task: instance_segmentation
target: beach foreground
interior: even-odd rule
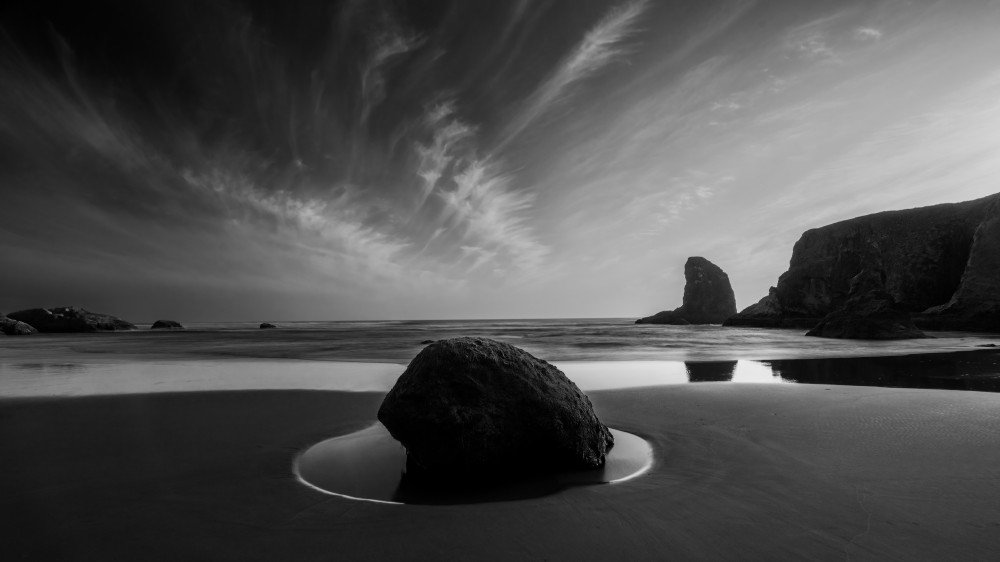
[[[555,495],[519,501],[447,506],[386,505],[326,495],[299,483],[291,471],[296,455],[315,442],[371,424],[383,394],[315,391],[247,391],[149,394],[47,399],[11,399],[0,402],[0,439],[5,453],[0,468],[0,524],[4,530],[3,558],[12,560],[95,559],[289,559],[483,560],[794,559],[838,560],[997,559],[1000,546],[1000,395],[989,393],[812,385],[724,385],[705,383],[589,393],[602,420],[610,426],[642,436],[652,443],[656,461],[649,474],[623,483],[573,488]]]

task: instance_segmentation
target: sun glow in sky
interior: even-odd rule
[[[369,319],[641,316],[680,305],[685,258],[703,255],[730,274],[740,309],[759,300],[786,268],[793,244],[804,230],[866,213],[977,198],[997,191],[1000,163],[1000,2],[988,0],[747,1],[739,0],[602,2],[574,0],[445,1],[125,2],[14,2],[0,9],[0,256],[0,310],[73,304],[135,320]]]

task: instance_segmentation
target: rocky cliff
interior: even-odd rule
[[[806,231],[795,245],[789,267],[767,297],[727,320],[726,326],[810,327],[848,300],[850,280],[866,268],[884,273],[884,290],[903,309],[912,313],[917,325],[925,329],[1000,330],[1000,198],[1000,194],[972,201],[873,214]]]
[[[663,311],[655,315],[637,320],[636,324],[719,324],[736,313],[735,297],[727,274],[720,268],[703,257],[690,257],[685,264],[685,285],[682,306],[672,311]]]

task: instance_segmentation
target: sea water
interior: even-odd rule
[[[558,366],[585,391],[694,382],[718,382],[862,384],[991,390],[996,382],[989,357],[971,362],[947,359],[968,354],[939,355],[948,352],[977,350],[1000,341],[996,334],[936,333],[933,339],[890,341],[835,340],[805,337],[803,330],[686,326],[635,325],[631,319],[558,319],[530,320],[318,322],[275,322],[279,328],[262,330],[254,323],[216,323],[188,324],[185,330],[153,331],[142,325],[138,331],[83,334],[48,334],[0,338],[0,396],[48,396],[170,391],[255,389],[309,389],[386,392],[411,359],[431,340],[463,336],[483,336],[510,343]],[[851,375],[839,382],[840,373]]]

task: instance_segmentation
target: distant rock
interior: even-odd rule
[[[431,344],[435,342],[437,340],[431,340],[427,339],[429,340],[424,340],[420,343],[423,345]]]
[[[185,329],[184,326],[178,322],[171,320],[156,320],[152,325],[150,329],[155,330]]]
[[[887,340],[924,338],[928,337],[914,325],[910,312],[899,306],[890,294],[884,290],[884,277],[881,273],[870,270],[863,270],[850,281],[850,297],[836,310],[827,315],[812,329],[805,335],[820,337],[844,339]]]
[[[28,324],[41,333],[59,333],[136,330],[136,325],[111,315],[91,312],[78,307],[57,307],[48,309],[41,308],[24,310],[8,314],[8,317]]]
[[[669,311],[662,311],[652,316],[646,317],[636,320],[635,324],[650,324],[673,325],[689,325],[692,323],[683,317],[683,312],[679,309]]]
[[[637,320],[635,324],[672,324],[676,325],[697,324],[719,324],[736,313],[735,296],[727,274],[720,268],[703,257],[690,257],[685,264],[685,285],[682,306],[672,311],[665,311]]]
[[[23,322],[15,320],[0,314],[0,332],[8,336],[25,335],[29,335],[37,333],[37,330],[31,326]]]
[[[407,451],[409,471],[430,476],[467,480],[492,479],[529,473],[601,467],[614,443],[613,436],[595,415],[590,400],[557,368],[511,345],[484,338],[465,337],[437,341],[422,350],[412,361],[385,398],[378,412],[378,418]]]
[[[261,323],[259,327],[261,329],[273,329],[277,328],[277,326],[273,324],[265,322],[266,323]]]
[[[767,297],[726,321],[725,325],[777,327],[814,325],[827,315],[843,306],[849,298],[849,281],[864,269],[884,272],[884,290],[900,308],[912,313],[915,326],[925,329],[1000,331],[1000,194],[972,201],[873,214],[806,231],[794,246],[788,270],[780,276],[777,285]]]

